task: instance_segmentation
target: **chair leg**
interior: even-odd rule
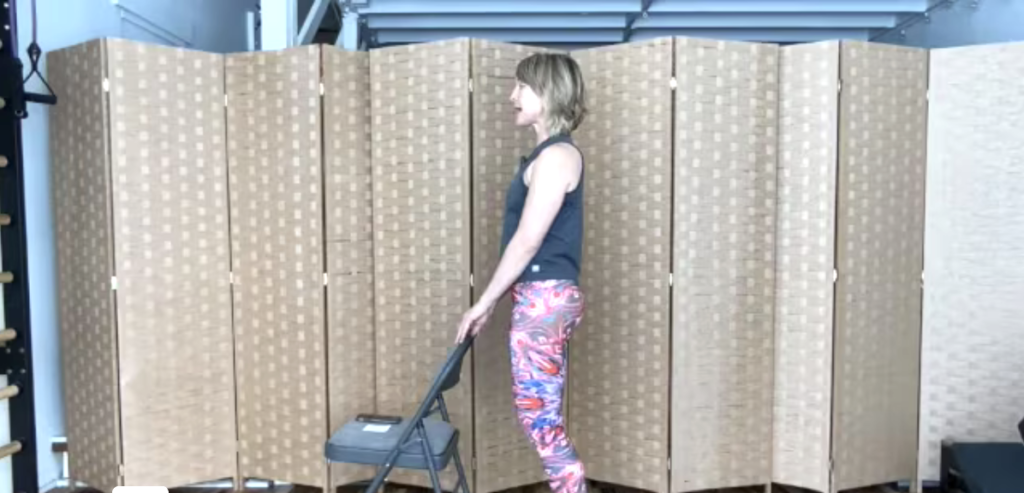
[[[428,440],[422,421],[417,424],[417,430],[420,437],[424,455],[427,462],[428,470],[433,486],[435,493],[443,493],[438,474],[437,467],[433,459],[433,455],[429,445]]]
[[[377,493],[382,487],[386,477],[392,470],[398,454],[394,453],[389,454],[389,459],[383,467],[378,467],[374,477],[365,491],[365,493]]]
[[[470,490],[468,486],[468,482],[459,452],[457,443],[454,452],[454,458],[457,470],[459,477],[460,486],[462,490],[462,493],[470,493]]]

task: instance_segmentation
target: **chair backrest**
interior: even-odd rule
[[[464,358],[472,344],[472,339],[468,338],[460,344],[449,351],[448,356],[441,368],[435,380],[435,384],[439,385],[438,392],[446,392],[459,384],[460,380],[462,363]]]
[[[414,422],[426,416],[439,394],[456,386],[459,382],[460,378],[462,361],[472,345],[474,337],[467,337],[464,341],[449,352],[447,357],[434,379],[427,393],[424,397],[417,412],[410,418]]]

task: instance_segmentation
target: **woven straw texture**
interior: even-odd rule
[[[674,232],[672,427],[672,491],[688,491],[765,484],[771,481],[773,337],[778,97],[778,46],[772,45],[677,38],[676,43],[676,76]]]
[[[1020,441],[1015,427],[1024,409],[1024,356],[1024,249],[1024,182],[1021,178],[1021,164],[1024,160],[1024,86],[1024,43],[933,50],[931,54],[925,270],[919,475],[928,480],[938,479],[940,440],[947,439],[970,441]]]
[[[500,260],[502,224],[506,191],[517,168],[520,156],[529,154],[534,144],[532,132],[525,128],[516,127],[509,97],[515,83],[515,71],[517,62],[538,49],[524,46],[480,40],[473,40],[472,68],[474,85],[472,122],[473,134],[473,256],[475,293],[483,293]],[[490,327],[481,334],[475,343],[475,401],[477,477],[477,490],[484,493],[504,490],[546,480],[537,453],[526,438],[517,420],[512,400],[508,341],[511,306],[507,296],[495,310]]]
[[[240,471],[243,477],[271,478],[298,484],[322,485],[326,474],[322,449],[327,436],[327,412],[323,232],[321,158],[320,57],[319,47],[308,46],[279,52],[247,53],[227,56],[228,143],[231,207],[231,226],[235,322]]]
[[[377,408],[380,413],[407,415],[414,413],[451,349],[462,314],[470,307],[470,233],[469,40],[457,40],[376,50],[370,53],[372,117],[375,311],[377,351]],[[462,368],[461,383],[445,395],[454,424],[460,431],[460,451],[465,459],[472,455],[472,360],[468,355]],[[421,472],[397,472],[390,477],[397,482],[428,486],[430,478]],[[448,488],[454,485],[454,465],[441,475]]]
[[[362,412],[374,412],[376,406],[373,301],[372,212],[369,82],[368,54],[364,52],[348,52],[329,46],[323,46],[325,172],[328,285],[328,356],[330,404],[330,429],[335,431]],[[371,477],[373,469],[338,464],[332,466],[332,481],[337,485]]]
[[[120,410],[117,380],[114,302],[111,281],[113,274],[113,238],[110,208],[110,171],[106,101],[103,86],[106,69],[105,41],[92,41],[48,54],[48,77],[53,88],[61,97],[61,104],[51,108],[50,133],[58,248],[59,303],[67,433],[71,478],[108,492],[119,484],[118,469],[120,462]]]
[[[861,42],[843,42],[841,55],[840,142],[836,235],[838,280],[836,284],[833,445],[835,490],[914,479],[915,468],[921,299],[921,272],[923,265],[924,207],[928,55],[927,50]]]
[[[227,166],[225,154],[224,56],[108,39],[115,262],[118,284],[116,292],[125,485],[182,485],[234,476],[236,471],[234,390],[227,181]]]
[[[775,367],[773,481],[827,492],[830,485],[829,475],[832,374],[832,335],[835,199],[838,117],[838,81],[839,43],[825,42],[781,48],[780,153],[778,181],[778,210],[776,256]]]
[[[587,299],[584,320],[570,344],[569,391],[569,428],[592,479],[659,492],[668,490],[669,422],[669,293],[671,189],[671,87],[673,48],[671,37],[656,40],[575,52],[588,86],[591,114],[578,132],[578,141],[586,157],[585,208],[586,227],[581,284]]]

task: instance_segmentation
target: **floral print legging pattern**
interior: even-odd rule
[[[563,385],[565,380],[565,346],[582,318],[583,308],[583,296],[576,284],[570,281],[518,282],[512,289],[513,309],[510,339],[510,350],[513,384],[513,395],[520,424],[538,453],[554,493],[582,493],[586,491],[584,467],[571,441],[567,435],[561,410]]]

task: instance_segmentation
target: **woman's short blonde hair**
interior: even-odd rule
[[[587,113],[585,84],[581,71],[576,61],[566,54],[552,53],[535,53],[519,62],[516,72],[518,81],[529,86],[544,102],[547,129],[551,134],[568,133],[577,129]]]

